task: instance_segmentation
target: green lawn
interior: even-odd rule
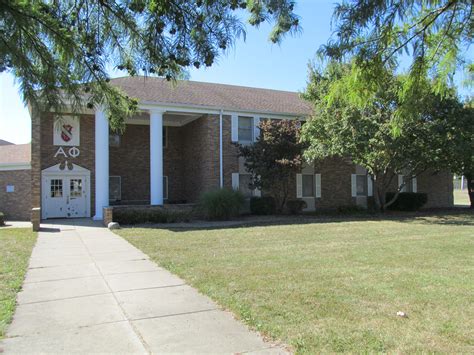
[[[466,213],[421,217],[389,218],[385,220],[325,220],[302,224],[246,227],[223,229],[178,231],[141,228],[124,228],[117,232],[146,253],[159,264],[182,277],[224,307],[230,309],[242,320],[271,338],[278,339],[292,346],[298,353],[335,352],[347,351],[354,352],[474,352],[474,215]],[[397,317],[397,310],[408,313],[408,318]]]
[[[26,228],[11,229],[0,228],[0,339],[4,337],[5,332],[8,325],[11,321],[15,309],[16,301],[16,293],[20,290],[26,271],[30,255],[36,239],[36,233]]]
[[[455,189],[453,193],[454,193],[454,204],[457,205],[462,205],[469,206],[470,204],[469,196],[467,192],[467,189],[463,190]]]

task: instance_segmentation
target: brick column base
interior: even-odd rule
[[[39,231],[40,229],[41,212],[41,208],[37,207],[36,208],[32,208],[31,215],[31,219],[32,227],[33,231]]]
[[[104,207],[103,210],[103,224],[107,227],[110,222],[113,222],[113,208],[111,207]]]

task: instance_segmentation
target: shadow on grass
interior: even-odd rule
[[[406,223],[449,225],[474,226],[474,211],[467,208],[455,208],[448,209],[440,209],[426,210],[414,212],[397,212],[391,211],[383,213],[378,213],[360,212],[348,214],[343,214],[335,212],[317,213],[309,213],[301,215],[283,215],[261,216],[244,216],[228,221],[197,221],[182,223],[154,224],[127,225],[122,228],[147,228],[162,229],[174,232],[183,232],[199,230],[210,230],[233,229],[260,226],[276,226],[299,225],[323,223],[333,223],[391,221]]]

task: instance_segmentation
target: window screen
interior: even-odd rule
[[[109,200],[112,201],[120,201],[121,199],[121,177],[119,176],[110,176],[109,179]]]
[[[250,187],[251,179],[251,175],[249,174],[239,174],[239,191],[246,197],[251,197],[252,195],[252,190]]]
[[[357,196],[367,196],[367,176],[365,175],[357,175],[356,178]]]
[[[314,197],[314,175],[302,175],[303,198],[304,197]]]
[[[243,117],[239,116],[238,121],[238,140],[241,141],[252,141],[253,139],[253,118],[251,117]]]

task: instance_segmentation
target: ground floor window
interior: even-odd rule
[[[356,177],[356,190],[357,196],[367,196],[367,175],[357,174]]]
[[[109,200],[112,201],[120,201],[121,199],[121,176],[109,176]]]
[[[302,177],[302,189],[303,197],[313,197],[315,196],[314,191],[315,184],[314,179],[314,175],[312,174],[303,174]]]
[[[239,174],[239,191],[246,197],[250,197],[253,195],[253,191],[250,187],[251,179],[251,175],[249,174]]]

